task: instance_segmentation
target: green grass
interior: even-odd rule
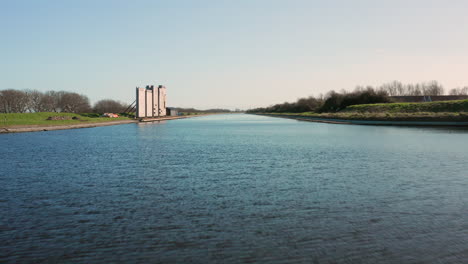
[[[111,118],[103,118],[96,114],[82,114],[64,113],[42,112],[38,113],[14,113],[4,114],[0,113],[0,127],[14,126],[29,125],[57,125],[80,124],[87,123],[106,122],[120,120],[131,120],[127,117]],[[51,116],[66,116],[71,118],[75,116],[79,118],[78,120],[45,120]]]
[[[455,113],[464,112],[468,112],[468,100],[456,100],[452,101],[429,102],[421,103],[397,103],[375,104],[366,104],[349,106],[341,112],[375,113],[407,113],[430,112],[434,113],[449,112]]]
[[[356,120],[392,121],[457,121],[464,122],[468,121],[468,100],[456,100],[454,101],[426,102],[427,103],[392,103],[370,104],[366,104],[349,106],[345,109],[336,113],[316,113],[312,112],[298,113],[265,113],[268,114],[290,116],[300,116],[333,119]]]

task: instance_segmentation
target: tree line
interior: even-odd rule
[[[305,98],[301,98],[292,103],[287,102],[280,104],[276,104],[268,107],[251,109],[246,112],[253,113],[265,112],[277,113],[286,113],[319,112],[317,113],[328,112],[337,112],[351,105],[361,104],[384,103],[388,103],[392,101],[390,96],[431,96],[444,95],[445,91],[442,85],[435,81],[425,83],[407,84],[403,84],[397,80],[377,87],[367,86],[358,86],[352,91],[342,90],[338,92],[332,90],[325,95],[321,95],[317,97],[312,96]],[[449,90],[448,95],[468,95],[468,86],[461,88],[456,88]]]
[[[121,102],[110,99],[101,100],[97,102],[92,106],[87,96],[73,92],[61,91],[49,91],[43,92],[35,90],[22,90],[8,89],[6,90],[0,90],[0,113],[15,113],[38,112],[57,112],[80,113],[88,113],[92,112],[99,113],[109,112],[116,113],[121,113],[126,109],[127,105]]]
[[[178,108],[173,108],[180,112],[189,113],[228,113],[232,112],[231,110],[227,109],[223,109],[217,108],[213,109],[201,110],[193,108],[186,108],[176,107]]]

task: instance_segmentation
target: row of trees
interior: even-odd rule
[[[378,91],[385,93],[389,96],[435,96],[444,94],[444,90],[443,86],[436,81],[433,81],[425,83],[407,84],[403,84],[397,81],[394,81],[389,83],[381,85],[381,86],[374,89]]]
[[[464,86],[466,87],[458,88],[454,88],[450,90],[449,91],[449,95],[468,95],[468,86]]]
[[[433,81],[425,83],[407,84],[403,84],[397,81],[394,81],[389,83],[378,86],[376,90],[387,93],[388,96],[437,96],[445,94],[445,90],[443,86],[436,81]],[[468,95],[468,86],[458,88],[454,88],[450,89],[447,93],[449,95]]]
[[[219,108],[213,109],[201,110],[193,108],[184,108],[178,107],[180,108],[175,108],[177,111],[185,113],[228,113],[232,112],[231,110],[227,109],[217,109]]]
[[[391,96],[431,96],[444,95],[444,87],[435,81],[425,83],[409,84],[403,84],[396,81],[376,87],[368,86],[358,86],[351,92],[344,90],[339,92],[331,91],[324,96],[301,98],[295,102],[291,103],[286,102],[282,104],[277,104],[269,107],[252,109],[247,111],[253,113],[262,112],[283,113],[288,112],[292,113],[311,112],[337,112],[351,105],[360,104],[383,103],[391,102]],[[454,88],[449,91],[449,95],[468,95],[468,87],[462,88]]]
[[[60,91],[52,91],[42,92],[35,90],[21,90],[9,89],[7,90],[0,90],[0,113],[15,113],[38,112],[59,112],[82,113],[87,113],[92,112],[101,113],[108,112],[119,113],[125,110],[126,105],[120,102],[108,99],[99,101],[92,107],[87,96],[72,92]]]
[[[349,92],[339,93],[333,91],[328,93],[323,103],[316,111],[319,112],[337,112],[351,105],[362,104],[387,103],[391,101],[390,98],[386,92],[381,90],[376,90],[372,87],[368,87],[364,88],[357,88],[355,91],[348,93]]]
[[[364,89],[360,88],[352,92],[341,91],[341,93],[333,91],[329,92],[325,96],[302,98],[298,99],[296,102],[290,103],[286,102],[282,104],[278,104],[264,108],[257,108],[249,110],[246,112],[255,113],[261,112],[282,113],[323,112],[336,112],[341,110],[350,105],[360,104],[383,103],[391,102],[389,97],[386,93],[379,91],[375,91],[371,86]]]

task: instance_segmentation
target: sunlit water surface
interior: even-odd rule
[[[134,124],[84,129],[0,135],[0,263],[44,263],[57,262],[80,263],[191,263],[468,263],[468,130],[458,129],[360,126],[323,124],[248,115],[216,115],[160,123]]]

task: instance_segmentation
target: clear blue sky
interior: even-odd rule
[[[468,85],[468,1],[394,0],[390,1],[358,0],[353,1],[269,0],[117,1],[92,0],[66,1],[4,1],[0,1],[0,89],[70,90],[88,95],[92,102],[105,98],[112,98],[128,102],[134,101],[134,87],[149,84],[163,84],[167,86],[169,106],[208,108],[216,107],[247,108],[294,100],[301,97],[323,93],[329,90],[351,89],[357,85],[375,85],[394,80],[409,82],[438,80],[447,88]]]

